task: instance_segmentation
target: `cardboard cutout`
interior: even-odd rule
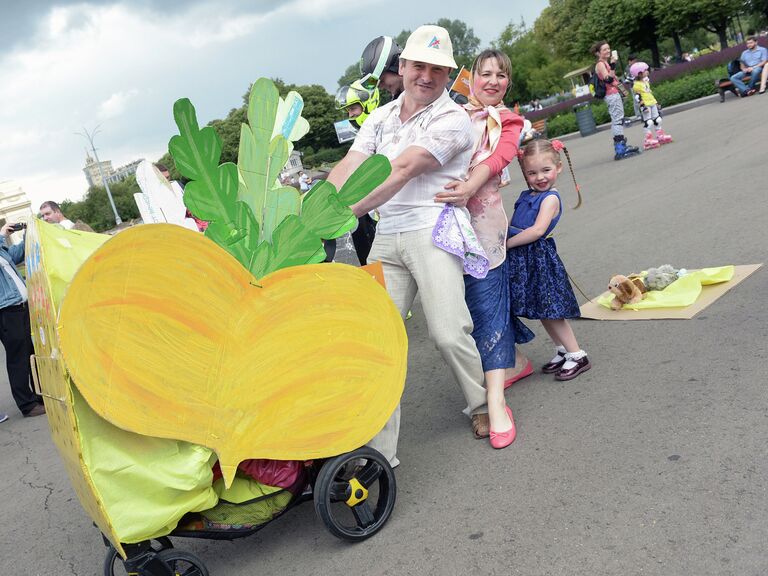
[[[59,322],[62,352],[68,369],[83,396],[97,413],[124,429],[151,436],[184,440],[215,449],[228,486],[240,461],[250,458],[302,460],[333,456],[365,445],[384,425],[401,398],[406,372],[406,335],[399,313],[384,289],[365,271],[344,264],[289,267],[257,280],[224,251],[204,237],[176,226],[156,225],[125,230],[101,248],[78,271],[64,301]]]
[[[167,223],[176,224],[194,231],[198,230],[197,225],[193,219],[186,217],[186,207],[183,201],[183,191],[177,182],[169,182],[151,162],[144,160],[138,165],[136,173],[136,180],[143,193],[134,193],[134,198],[139,209],[144,224],[159,223]]]
[[[152,438],[125,431],[99,417],[79,394],[64,366],[56,326],[59,308],[66,289],[79,266],[110,237],[106,235],[65,230],[36,219],[29,224],[25,238],[31,325],[36,354],[33,358],[33,375],[44,397],[51,434],[81,505],[118,551],[123,554],[121,543],[134,543],[168,534],[186,512],[204,510],[216,505],[217,497],[211,485],[211,449],[174,440]]]
[[[186,186],[184,199],[191,212],[201,219],[211,222],[205,234],[232,255],[257,278],[288,266],[321,262],[326,258],[321,239],[336,239],[356,226],[356,218],[348,207],[364,197],[389,176],[391,168],[387,159],[380,155],[371,156],[354,173],[338,193],[330,183],[318,183],[298,201],[296,189],[279,186],[278,176],[288,157],[289,143],[281,133],[275,134],[275,117],[280,108],[280,99],[273,82],[260,78],[253,85],[249,101],[248,115],[250,126],[242,125],[238,165],[227,163],[219,165],[222,143],[212,127],[199,128],[194,107],[186,98],[174,103],[174,115],[180,134],[170,139],[169,148],[178,169],[190,181]]]

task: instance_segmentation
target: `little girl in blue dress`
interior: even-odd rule
[[[564,149],[573,175],[569,156],[562,143],[556,140],[536,139],[519,150],[518,158],[529,189],[522,192],[515,205],[507,242],[507,257],[510,280],[511,302],[511,315],[533,319],[539,319],[556,346],[555,357],[541,368],[544,373],[555,373],[556,380],[570,380],[592,367],[586,353],[579,346],[567,318],[580,317],[580,311],[564,266],[557,253],[555,240],[550,236],[561,216],[561,200],[558,192],[554,187],[562,166],[559,152]],[[578,202],[576,208],[581,204],[581,196],[577,185]]]

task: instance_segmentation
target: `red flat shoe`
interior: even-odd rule
[[[490,443],[493,448],[498,449],[503,449],[513,443],[516,437],[516,429],[511,410],[508,406],[504,406],[512,424],[511,428],[504,432],[495,432],[490,429]]]
[[[525,367],[517,374],[504,382],[504,389],[506,389],[516,382],[526,377],[531,375],[533,372],[533,366],[529,358]]]

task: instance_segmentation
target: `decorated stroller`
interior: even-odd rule
[[[208,575],[202,560],[173,546],[168,536],[232,539],[250,535],[300,502],[313,499],[316,511],[332,534],[351,541],[366,539],[382,528],[393,510],[396,494],[395,476],[385,457],[364,445],[383,427],[399,401],[405,380],[407,341],[400,316],[381,284],[381,272],[339,264],[318,264],[325,256],[321,240],[339,237],[352,228],[356,219],[348,207],[384,180],[390,171],[387,160],[374,155],[338,190],[322,181],[301,199],[295,189],[279,187],[276,177],[288,158],[292,142],[308,130],[297,93],[281,99],[270,80],[258,80],[251,89],[247,124],[242,127],[239,163],[218,165],[222,145],[211,128],[199,129],[192,104],[180,99],[173,108],[180,133],[169,144],[178,168],[190,180],[183,200],[194,214],[210,222],[205,236],[172,224],[140,225],[113,236],[67,231],[38,221],[28,228],[26,242],[30,311],[35,349],[33,373],[46,405],[51,431],[81,504],[100,530],[108,547],[103,574],[134,574],[142,576]]]

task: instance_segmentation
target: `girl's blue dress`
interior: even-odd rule
[[[535,242],[508,249],[507,256],[511,303],[511,314],[531,319],[563,319],[580,317],[579,306],[569,282],[566,270],[557,253],[555,241],[549,236],[559,220],[562,210],[562,202],[561,209],[553,219],[545,234]],[[515,204],[514,213],[511,220],[510,236],[533,225],[539,212],[541,203],[547,196],[554,195],[560,200],[559,193],[554,189],[541,193],[536,193],[529,189],[522,192]]]

